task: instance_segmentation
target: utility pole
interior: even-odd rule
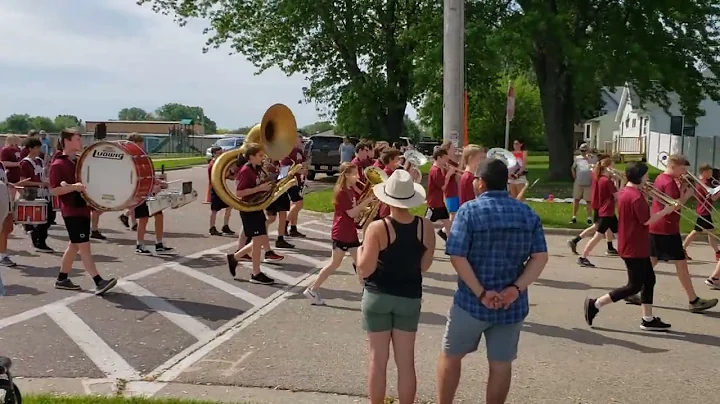
[[[459,147],[464,146],[464,65],[464,0],[444,0],[443,73],[443,140],[449,140]]]

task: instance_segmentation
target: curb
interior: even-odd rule
[[[547,235],[556,235],[575,236],[581,233],[585,229],[561,228],[557,228],[543,227],[544,233]],[[697,244],[708,245],[707,240],[701,240],[702,234],[700,234],[701,237],[696,236],[692,243]],[[682,232],[681,237],[684,239],[689,235]],[[614,237],[615,241],[618,237]]]

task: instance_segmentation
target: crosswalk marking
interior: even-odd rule
[[[44,311],[79,347],[108,378],[129,380],[139,377],[139,373],[131,366],[116,352],[109,346],[78,316],[67,306],[56,304],[52,304],[44,307]]]
[[[292,257],[301,261],[303,261],[310,264],[314,266],[320,266],[324,265],[325,261],[314,258],[307,255],[289,251],[284,251],[283,254],[284,255],[288,257]]]
[[[290,275],[289,275],[279,270],[270,267],[265,265],[261,265],[261,271],[270,277],[274,279],[282,282],[288,285],[295,285],[300,279]]]
[[[201,339],[213,333],[212,329],[165,300],[153,294],[149,291],[136,283],[124,281],[119,286],[123,289],[130,295],[138,299],[144,304],[176,325],[198,339]]]
[[[332,244],[324,242],[314,240],[306,239],[300,239],[298,241],[318,247],[322,248],[329,251],[332,250]]]
[[[189,267],[178,264],[173,264],[169,267],[174,270],[194,278],[223,291],[229,294],[237,297],[249,303],[253,306],[264,304],[264,299],[249,292],[239,287],[233,285],[214,277]]]

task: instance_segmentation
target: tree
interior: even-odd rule
[[[217,131],[217,127],[216,123],[205,115],[203,110],[201,107],[193,106],[189,106],[177,103],[168,103],[155,110],[155,114],[160,120],[175,121],[180,121],[184,119],[191,119],[196,123],[201,123],[204,127],[205,133],[212,134]]]
[[[303,89],[306,100],[329,105],[336,110],[338,126],[343,132],[394,140],[402,133],[407,102],[418,102],[427,88],[417,85],[415,74],[416,64],[422,63],[420,57],[426,54],[425,47],[435,45],[442,34],[442,3],[429,0],[402,0],[398,1],[364,0],[342,2],[327,0],[221,1],[215,0],[139,0],[139,4],[151,3],[155,11],[173,15],[182,25],[190,18],[206,18],[210,20],[208,48],[216,48],[228,42],[236,52],[246,56],[261,72],[275,66],[287,74],[304,74],[310,82],[310,86]]]
[[[326,121],[319,121],[312,124],[305,126],[299,129],[309,135],[320,133],[332,130],[334,130],[335,126],[333,123]]]
[[[643,101],[669,106],[668,94],[674,92],[681,100],[682,112],[690,122],[704,113],[698,103],[707,96],[720,101],[720,82],[713,75],[703,74],[700,66],[716,74],[720,63],[718,24],[720,13],[715,0],[695,0],[659,2],[654,0],[581,0],[553,1],[519,0],[511,1],[499,0],[479,1],[472,1],[494,9],[494,24],[498,27],[495,53],[513,55],[533,69],[539,88],[547,143],[550,154],[549,175],[551,179],[569,179],[573,150],[574,124],[597,105],[601,87],[630,83]]]
[[[31,129],[30,114],[14,114],[7,117],[4,122],[5,130],[10,133],[19,134],[23,134],[27,133]]]
[[[77,128],[82,126],[82,121],[77,116],[71,115],[59,115],[55,117],[53,124],[54,128],[59,131],[68,128]]]
[[[417,145],[422,137],[422,131],[420,127],[416,122],[406,115],[404,118],[402,136],[410,138],[411,141]]]
[[[141,108],[135,107],[131,107],[129,108],[125,108],[121,109],[118,113],[118,119],[128,121],[142,121],[151,120],[152,116],[148,112]]]

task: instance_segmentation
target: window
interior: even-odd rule
[[[312,148],[314,150],[336,150],[339,148],[343,141],[342,137],[326,136],[313,136],[309,138],[313,141]]]
[[[683,126],[684,121],[683,116],[671,116],[670,129],[670,133],[673,135],[681,136],[683,133]]]
[[[626,118],[625,122],[625,126],[626,128],[630,126],[629,125],[630,119],[628,118]]]
[[[633,120],[632,118],[632,128],[635,128],[636,126],[636,121],[638,121],[634,118]]]
[[[583,140],[587,142],[588,141],[590,141],[591,137],[591,124],[586,124],[585,123],[584,128]]]
[[[215,142],[215,145],[219,147],[233,147],[236,145],[235,140],[235,138],[223,138],[225,139],[220,139]]]
[[[693,126],[685,126],[683,129],[683,136],[694,137],[695,135],[695,127]]]
[[[644,118],[643,123],[643,134],[646,135],[648,134],[649,126],[649,118]]]

